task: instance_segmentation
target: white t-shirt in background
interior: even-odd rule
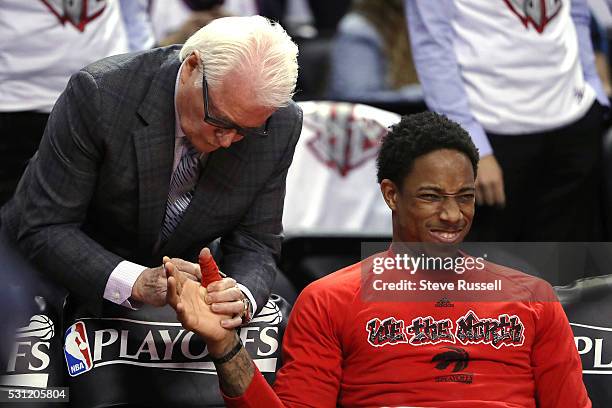
[[[86,65],[107,56],[128,52],[128,39],[121,17],[119,0],[100,0],[96,1],[74,0],[70,3],[59,0],[3,0],[0,9],[0,112],[29,111],[50,112],[55,102],[65,87],[71,75]]]

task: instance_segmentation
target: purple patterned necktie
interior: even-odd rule
[[[193,196],[194,189],[198,180],[199,170],[199,153],[188,140],[185,136],[183,139],[183,153],[175,171],[172,176],[170,184],[165,216],[162,226],[161,235],[162,240],[166,241],[170,235],[175,229],[182,219],[185,212]]]

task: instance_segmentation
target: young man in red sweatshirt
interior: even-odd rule
[[[278,373],[273,388],[268,385],[233,331],[225,329],[233,320],[221,306],[209,307],[217,299],[215,283],[206,289],[182,277],[175,265],[168,263],[168,302],[174,307],[183,326],[204,338],[217,369],[226,404],[233,407],[433,406],[438,407],[591,407],[583,381],[581,364],[567,319],[549,284],[537,278],[468,255],[456,249],[470,229],[474,213],[475,180],[479,154],[467,133],[458,125],[443,116],[428,112],[402,118],[385,137],[378,158],[378,179],[383,197],[392,211],[393,242],[389,250],[322,278],[305,288],[294,306],[283,341],[283,366]],[[470,267],[427,274],[425,267],[409,273],[387,263],[408,254],[415,255],[410,243],[421,243],[422,259],[439,257],[452,263]],[[451,301],[434,295],[453,293]],[[458,289],[461,280],[465,291]]]

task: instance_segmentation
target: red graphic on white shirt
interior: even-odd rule
[[[51,12],[58,18],[63,26],[66,22],[70,23],[82,33],[85,29],[86,25],[102,14],[107,5],[107,0],[39,0],[48,7]]]
[[[556,17],[562,7],[562,0],[503,0],[510,9],[520,20],[527,29],[530,23],[538,33],[542,33],[548,23]]]
[[[387,133],[387,129],[374,120],[357,117],[354,113],[354,108],[344,109],[347,104],[331,104],[328,112],[317,112],[315,116],[304,121],[304,126],[314,131],[314,137],[307,142],[307,146],[317,159],[333,170],[338,172],[342,177],[347,176],[349,172],[370,160],[374,160],[378,151],[382,137]]]

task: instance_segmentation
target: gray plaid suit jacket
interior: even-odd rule
[[[263,138],[246,138],[226,149],[219,149],[209,156],[184,219],[161,249],[154,250],[163,219],[172,170],[175,138],[174,88],[179,65],[177,46],[105,58],[74,74],[54,107],[38,151],[30,161],[13,199],[1,211],[2,230],[44,274],[66,288],[95,314],[102,312],[104,289],[110,273],[124,259],[150,267],[159,266],[163,255],[195,261],[200,249],[220,236],[223,255],[222,270],[250,289],[259,307],[265,304],[277,271],[276,260],[280,252],[285,179],[301,129],[302,112],[294,102],[274,113],[269,123],[270,136]]]

